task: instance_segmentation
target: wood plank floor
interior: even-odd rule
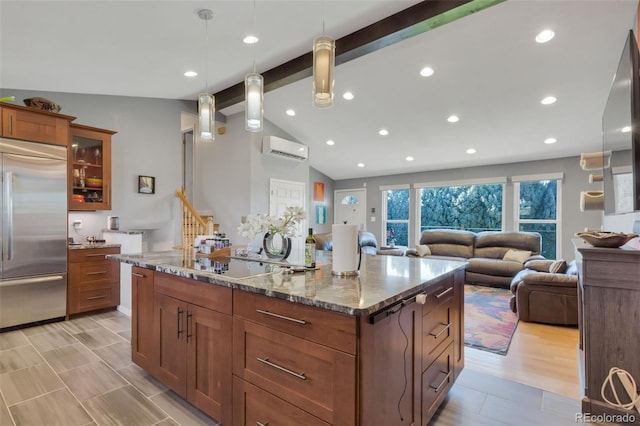
[[[581,399],[581,393],[579,383],[577,348],[579,337],[577,328],[546,325],[519,321],[506,357],[484,351],[465,347],[465,368],[502,378],[575,399]]]

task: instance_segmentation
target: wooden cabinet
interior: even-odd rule
[[[157,354],[157,365],[153,366],[156,378],[207,414],[226,425],[230,425],[232,409],[231,403],[232,333],[231,303],[232,293],[231,289],[186,279],[162,273],[154,273],[154,337]],[[138,303],[134,298],[134,305]]]
[[[600,248],[587,248],[576,242],[579,251],[576,256],[579,266],[579,324],[583,381],[585,388],[582,403],[582,412],[594,415],[622,415],[633,412],[614,407],[605,402],[601,394],[601,388],[612,367],[618,367],[629,372],[637,383],[640,377],[640,330],[637,325],[640,319],[638,307],[640,303],[640,250]],[[622,401],[629,402],[628,394],[616,378],[614,378],[618,395]],[[633,424],[640,424],[640,417],[635,413]],[[614,400],[609,388],[609,399]]]
[[[101,309],[115,307],[120,303],[120,265],[116,262],[105,259],[105,255],[120,253],[120,247],[109,247],[107,248],[73,249],[68,251],[68,266],[67,311],[69,315]]]
[[[69,125],[70,139],[68,168],[69,184],[69,210],[111,210],[111,136],[117,132],[76,124]]]
[[[34,110],[34,109],[12,104],[0,103],[1,117],[1,134],[3,137],[30,141],[47,143],[67,146],[69,137],[69,122],[75,119],[74,117],[49,112]]]
[[[132,332],[131,341],[132,361],[152,374],[155,374],[156,357],[157,353],[154,337],[154,271],[138,267],[132,267],[132,315],[131,319]]]

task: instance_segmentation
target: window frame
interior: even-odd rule
[[[381,194],[381,246],[389,246],[389,242],[387,240],[387,224],[392,223],[407,224],[407,244],[411,246],[411,217],[412,193],[410,185],[406,184],[407,185],[394,185],[380,186]],[[409,203],[408,216],[406,220],[402,219],[393,219],[389,220],[387,219],[388,213],[388,208],[387,203],[389,191],[395,191],[398,190],[407,190],[409,197]]]

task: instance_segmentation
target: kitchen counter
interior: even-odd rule
[[[286,273],[284,264],[231,257],[194,259],[180,251],[146,253],[135,255],[110,255],[106,258],[161,272],[220,286],[257,293],[306,305],[357,316],[372,314],[427,290],[430,285],[466,267],[466,262],[389,256],[363,256],[360,275],[355,277],[338,277],[331,274],[331,252],[318,251],[316,270],[297,273]]]
[[[120,244],[100,243],[69,243],[68,245],[68,249],[71,250],[96,249],[99,248],[115,248],[120,247]]]

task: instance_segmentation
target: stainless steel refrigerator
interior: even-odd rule
[[[0,230],[2,241],[0,267],[0,329],[5,330],[17,326],[66,316],[67,256],[67,147],[0,138],[0,174],[2,185],[2,193],[0,204],[2,215]]]

